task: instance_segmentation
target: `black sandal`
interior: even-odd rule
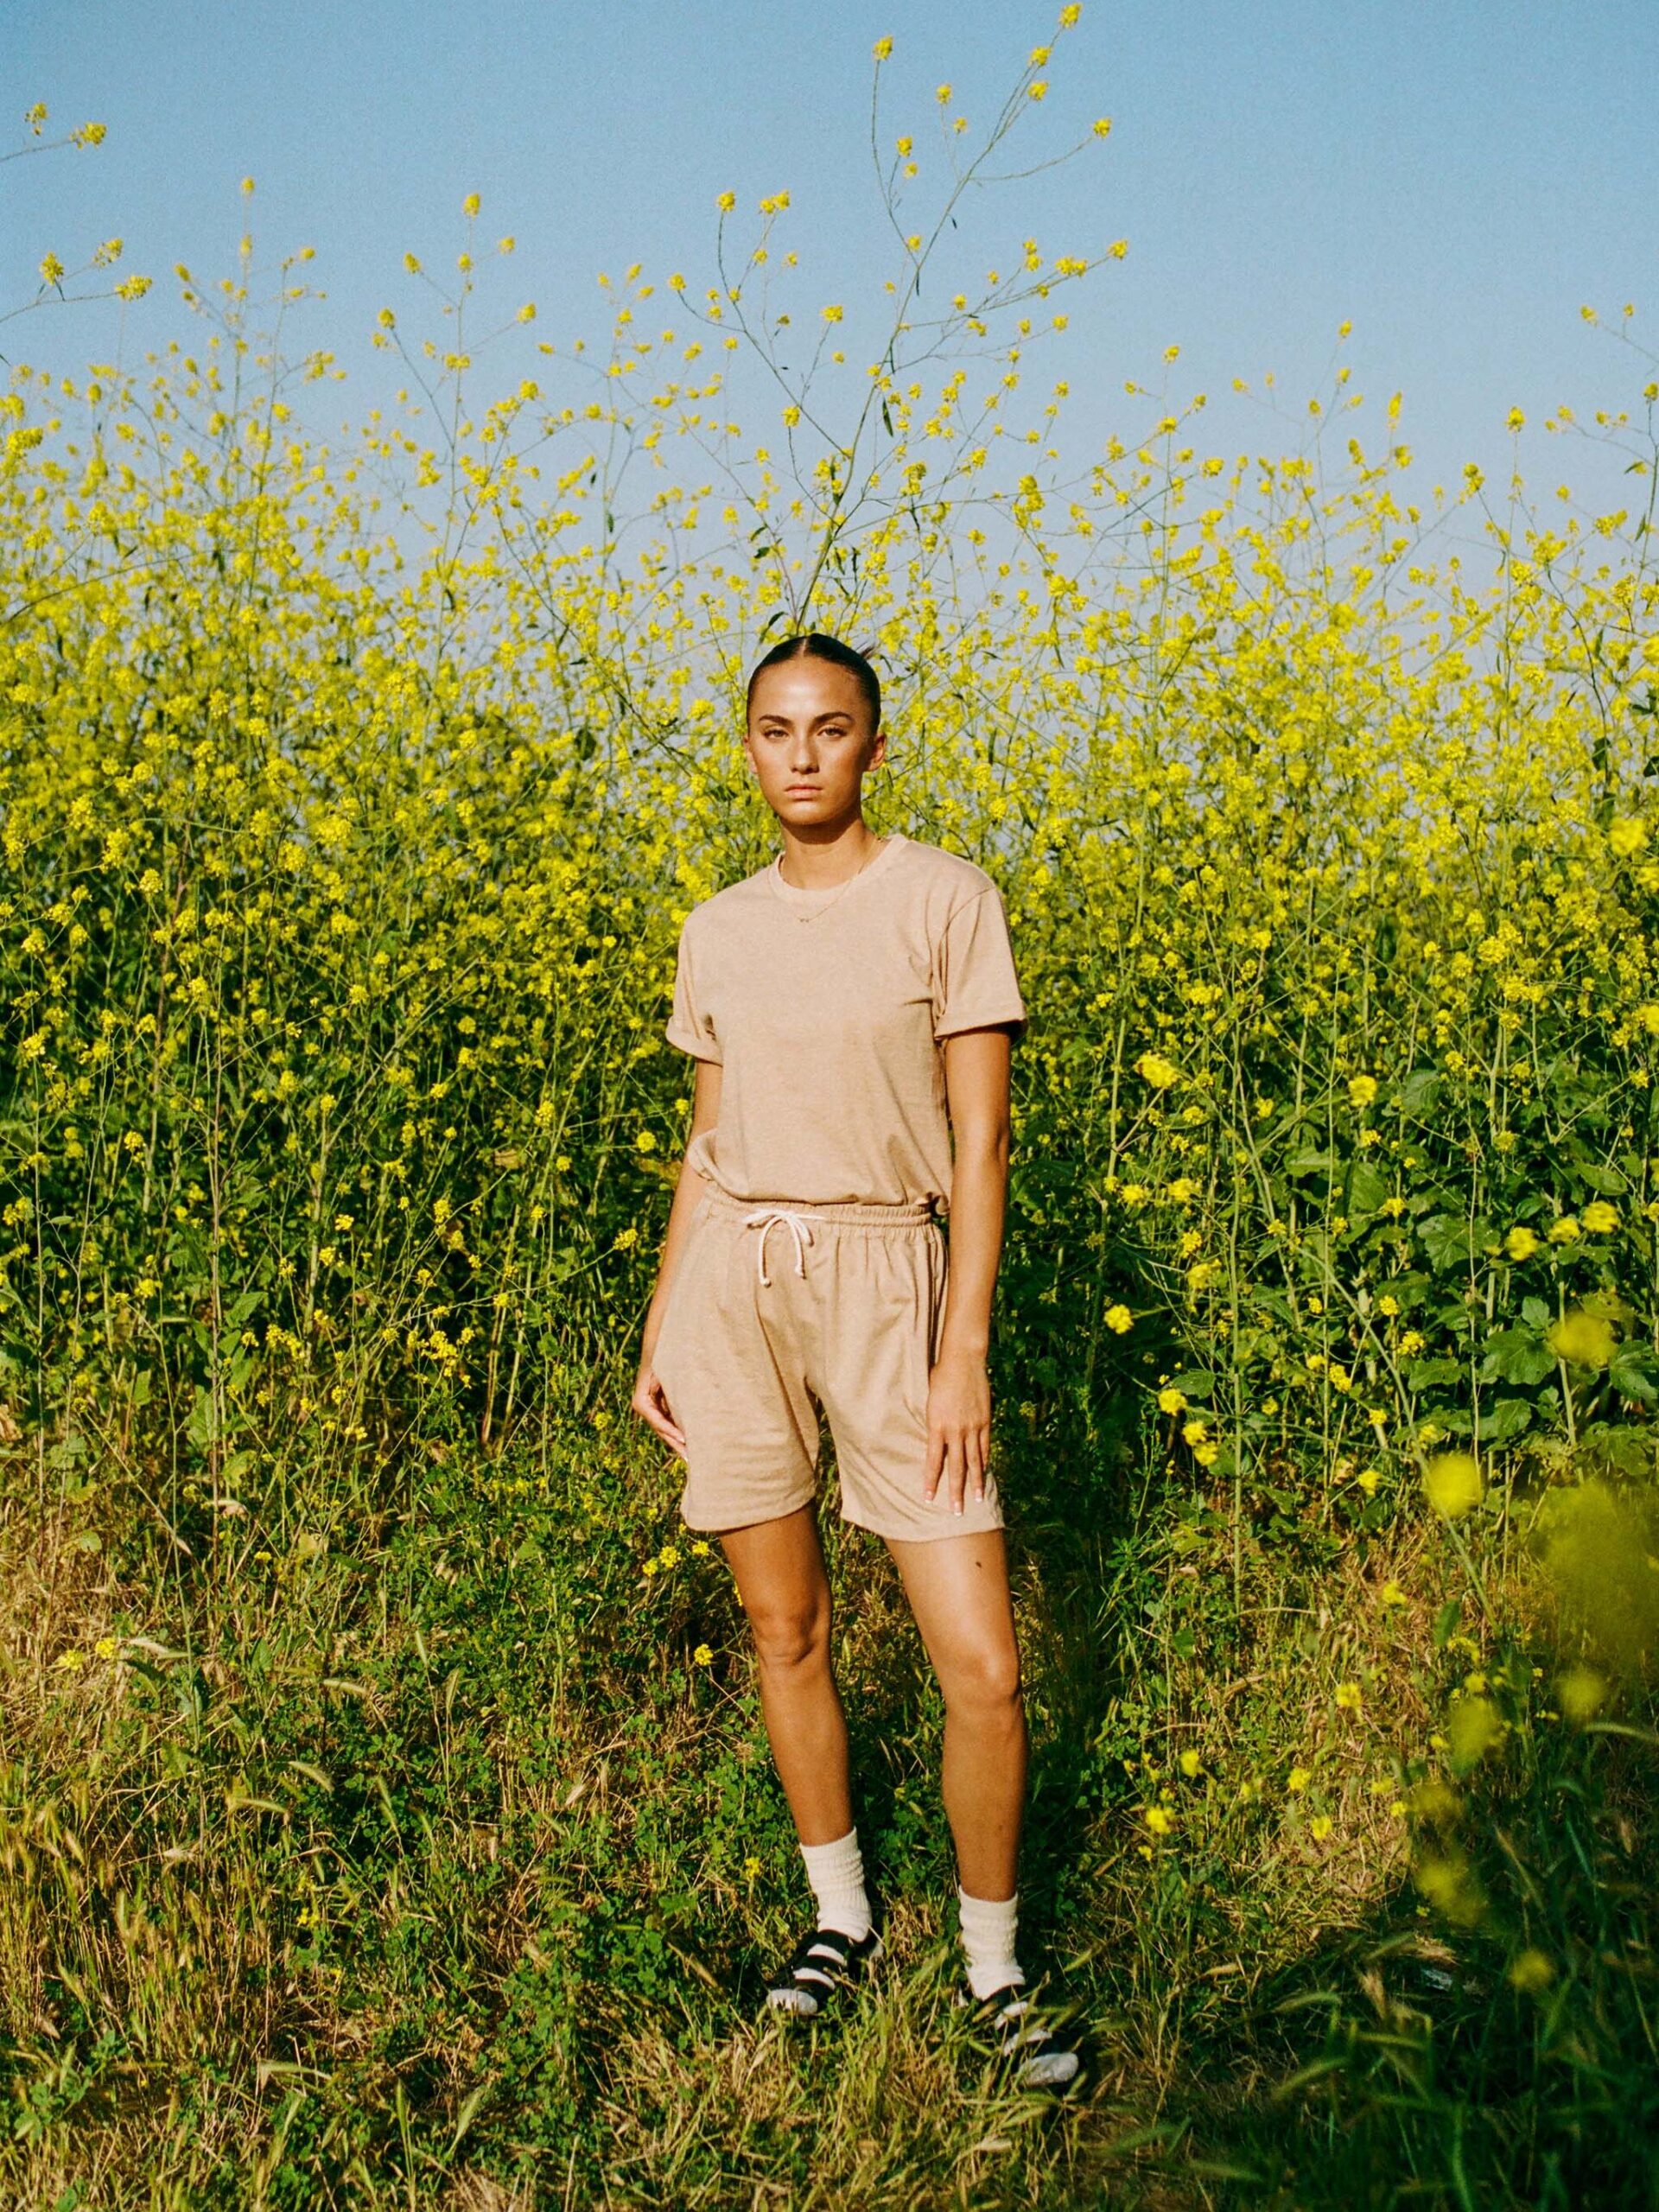
[[[858,1986],[883,1950],[880,1938],[873,1927],[863,1938],[855,1940],[839,1930],[820,1927],[807,1934],[769,1980],[766,1998],[768,2008],[813,2018]]]
[[[1082,2064],[1078,2052],[1056,2029],[1047,2025],[1020,1985],[1007,1986],[981,2000],[976,1998],[969,1985],[964,1983],[957,2002],[974,2012],[974,2025],[995,2037],[998,2057],[1014,2065],[1023,2087],[1059,2088],[1071,2082]]]

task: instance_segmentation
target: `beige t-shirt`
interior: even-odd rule
[[[679,938],[673,1009],[664,1034],[679,1050],[722,1065],[719,1124],[694,1141],[687,1163],[741,1201],[900,1204],[929,1198],[938,1214],[949,1211],[951,1159],[942,1039],[957,1031],[1008,1023],[1016,1043],[1027,1026],[1001,893],[991,876],[968,859],[893,832],[859,874],[830,891],[804,889],[784,881],[778,861],[699,904],[686,918]]]

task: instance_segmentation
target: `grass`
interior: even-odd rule
[[[1123,2205],[1643,2202],[1659,2123],[1652,2082],[1651,1738],[1544,1719],[1558,1621],[1499,1517],[1475,1539],[1497,1631],[1446,1626],[1452,1601],[1480,1618],[1459,1552],[1420,1518],[1293,1574],[1283,1541],[1249,1546],[1247,1619],[1231,1620],[1230,1540],[1177,1484],[1122,1483],[1138,1509],[1093,1529],[1041,1503],[1042,1455],[1015,1463],[1016,1577],[1036,1751],[1022,1910],[1032,1937],[1089,2024],[1089,2086],[1065,2103],[1001,2088],[948,2005],[950,1847],[932,1784],[939,1712],[893,1574],[879,1546],[829,1524],[842,1664],[870,1857],[890,1915],[892,1971],[843,2029],[758,2024],[756,1980],[804,1899],[724,1568],[674,1532],[664,1478],[638,1446],[586,1430],[494,1459],[439,1441],[258,1566],[229,1558],[183,1582],[118,1484],[42,1518],[14,1468],[3,1528],[6,1897],[0,1927],[9,2127],[0,2171],[16,2205]],[[1527,1680],[1547,1677],[1446,1808],[1401,1814],[1452,1688],[1472,1673]],[[1480,1890],[1436,1911],[1408,1878],[1412,1835]],[[1523,1951],[1548,1961],[1544,1986],[1510,1986]]]

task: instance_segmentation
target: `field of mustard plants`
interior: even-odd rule
[[[788,194],[719,219],[717,283],[610,278],[604,342],[540,341],[529,304],[496,315],[475,200],[450,289],[410,257],[410,306],[380,318],[389,387],[344,443],[316,429],[338,372],[286,339],[304,287],[180,277],[181,334],[140,367],[11,368],[0,486],[0,2202],[22,2208],[413,2207],[1636,2206],[1659,2203],[1654,1936],[1659,1273],[1659,633],[1654,381],[1588,434],[1625,457],[1622,512],[1465,476],[1425,494],[1390,406],[1369,425],[1341,368],[1281,456],[1209,452],[1193,399],[1132,391],[1145,433],[1080,464],[1040,360],[1091,261],[1020,244],[941,310],[946,213],[1047,85],[1040,48],[991,128],[880,153],[903,248],[879,312],[817,302],[788,242]],[[1028,1005],[993,1369],[1035,1753],[1021,1914],[1089,2025],[1090,2074],[1068,2102],[1001,2088],[948,2008],[950,1843],[933,1786],[940,1707],[884,1552],[829,1523],[861,1823],[892,1933],[887,1981],[839,2033],[756,2024],[755,1983],[804,1894],[728,1576],[677,1522],[677,1469],[625,1411],[689,1105],[688,1065],[662,1039],[681,919],[773,849],[738,744],[743,677],[766,642],[810,620],[876,654],[894,756],[869,791],[871,821],[968,854],[1003,886]],[[740,361],[772,379],[747,433],[728,417]]]

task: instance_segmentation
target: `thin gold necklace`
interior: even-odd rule
[[[792,901],[787,902],[797,922],[804,923],[817,919],[842,897],[881,851],[886,849],[887,839],[875,840],[874,851],[868,853],[860,865],[842,884],[836,888],[823,904],[804,912],[795,911]],[[794,892],[798,887],[790,886],[781,874],[781,855],[778,855],[772,864],[785,892]]]

